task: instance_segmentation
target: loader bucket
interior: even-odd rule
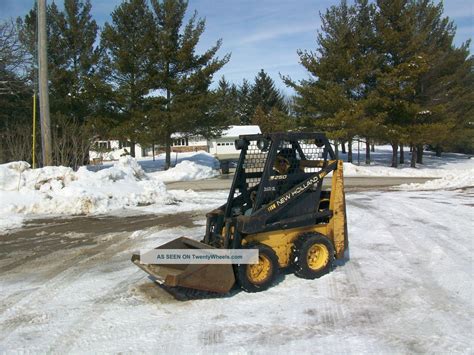
[[[176,286],[219,293],[225,293],[229,292],[235,282],[235,278],[232,265],[230,264],[148,264],[141,263],[139,254],[133,254],[131,261],[154,278],[160,283],[168,287],[176,287]],[[213,249],[213,247],[185,237],[180,237],[154,249]]]

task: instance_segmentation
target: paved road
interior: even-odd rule
[[[357,190],[378,189],[410,183],[423,183],[434,178],[406,177],[345,177],[344,180],[346,190]],[[219,177],[219,178],[195,181],[189,181],[173,182],[167,183],[167,189],[191,189],[196,191],[211,190],[224,190],[230,188],[233,179],[233,175]],[[324,186],[331,184],[331,179],[324,179]]]

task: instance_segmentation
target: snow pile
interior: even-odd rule
[[[169,170],[152,173],[150,175],[160,180],[165,182],[176,181],[181,181],[200,180],[217,176],[219,173],[215,170],[210,167],[198,164],[192,161],[184,160],[176,165],[174,168],[170,168]]]
[[[353,177],[438,177],[440,178],[445,177],[449,178],[453,174],[453,170],[463,173],[472,172],[474,165],[474,161],[471,159],[462,159],[463,163],[451,164],[447,164],[447,167],[434,167],[431,165],[420,165],[416,168],[407,167],[402,165],[397,168],[387,166],[375,165],[356,165],[352,163],[344,162],[344,176]]]
[[[391,146],[385,145],[375,147],[375,152],[370,152],[371,165],[365,165],[365,144],[360,145],[360,154],[357,154],[358,145],[356,141],[353,145],[353,163],[344,162],[344,175],[351,177],[422,177],[427,178],[434,177],[438,178],[447,177],[455,170],[464,172],[471,171],[474,167],[474,160],[467,155],[455,153],[443,153],[441,157],[437,157],[434,152],[428,151],[424,151],[423,164],[417,164],[416,168],[410,168],[411,153],[405,148],[405,163],[401,164],[396,168],[390,167],[392,159],[392,150]],[[339,152],[339,159],[347,160],[347,155],[343,153]]]
[[[176,204],[192,210],[197,205],[175,192],[168,193],[164,181],[185,181],[209,178],[219,174],[213,168],[216,164],[216,160],[209,154],[202,152],[185,154],[193,161],[182,160],[173,168],[166,171],[151,173],[147,173],[142,163],[129,156],[122,157],[115,165],[104,167],[98,171],[91,171],[86,167],[79,168],[77,172],[67,167],[48,167],[36,169],[30,169],[30,165],[25,162],[16,162],[0,165],[0,230],[19,227],[26,216],[55,215],[78,215],[101,214],[131,208],[152,206],[143,210],[164,212],[176,209]]]
[[[212,155],[206,152],[201,150],[196,152],[184,152],[180,153],[172,152],[171,155],[171,165],[176,166],[180,163],[186,161],[193,162],[200,166],[207,167],[214,169],[218,169],[220,165],[219,161]],[[145,157],[137,159],[140,165],[147,172],[153,172],[160,171],[164,170],[166,154],[163,153],[156,156],[154,161],[152,157]]]
[[[409,168],[405,167],[394,168],[386,166],[370,165],[356,165],[352,163],[344,162],[344,176],[357,177],[431,177],[438,176],[439,172],[432,170],[428,171],[424,169]]]
[[[474,169],[469,170],[465,171],[452,172],[447,174],[443,177],[439,179],[427,181],[426,183],[417,183],[405,184],[401,185],[396,189],[409,190],[433,190],[444,189],[448,190],[464,188],[474,187]]]
[[[126,207],[140,206],[154,204],[164,204],[175,203],[175,199],[169,195],[163,182],[154,178],[149,178],[134,158],[124,157],[112,167],[98,172],[90,172],[83,166],[76,172],[66,167],[47,167],[39,169],[28,169],[27,163],[19,162],[0,166],[0,214],[7,217],[0,225],[9,225],[8,221],[12,215],[19,214],[27,215],[38,214],[71,215],[103,213]]]

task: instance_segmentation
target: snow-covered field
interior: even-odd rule
[[[379,191],[347,193],[347,205],[350,247],[350,260],[319,280],[302,280],[291,274],[281,276],[278,283],[266,292],[251,294],[235,290],[227,297],[200,299],[183,302],[175,300],[147,278],[145,273],[130,262],[132,250],[153,247],[182,235],[198,238],[204,234],[204,215],[191,217],[183,213],[177,225],[189,222],[187,227],[158,226],[133,232],[116,232],[91,238],[80,232],[58,235],[43,232],[7,237],[0,240],[9,253],[0,251],[0,353],[165,353],[368,353],[372,354],[453,353],[471,354],[473,349],[473,243],[472,201],[474,189],[450,191]],[[214,194],[214,202],[217,206],[225,200],[225,193]],[[209,204],[209,191],[194,194]],[[31,238],[33,248],[24,251],[20,246]]]

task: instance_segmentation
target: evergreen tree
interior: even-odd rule
[[[88,152],[91,132],[87,132],[87,124],[91,123],[96,114],[96,110],[98,106],[97,95],[101,79],[97,76],[100,51],[95,45],[98,27],[90,15],[91,7],[90,1],[70,0],[64,0],[64,12],[59,10],[54,2],[47,8],[48,60],[51,121],[53,129],[53,159],[56,164],[75,166],[82,165],[88,161]],[[29,50],[32,56],[36,58],[36,7],[22,20],[18,20],[21,31],[20,39]]]
[[[467,127],[466,120],[460,117],[461,107],[473,107],[467,103],[472,97],[472,84],[466,77],[472,78],[472,58],[468,56],[467,47],[455,48],[453,44],[454,26],[443,14],[442,4],[435,5],[429,0],[379,0],[374,5],[365,0],[356,0],[354,6],[350,6],[343,0],[340,5],[330,7],[322,17],[322,29],[317,38],[317,52],[299,51],[301,62],[311,75],[311,79],[296,83],[284,76],[285,83],[296,90],[295,109],[300,128],[326,130],[333,139],[350,141],[354,135],[366,137],[368,147],[372,140],[390,142],[393,148],[392,166],[397,166],[398,146],[409,145],[414,150],[412,166],[421,158],[423,144],[432,144],[436,147],[446,146],[456,131],[467,133],[465,140],[469,140],[469,130],[461,130],[456,127]],[[366,162],[370,163],[370,156],[366,154]]]
[[[251,102],[254,110],[259,106],[267,115],[274,108],[282,112],[287,113],[287,108],[284,99],[282,95],[275,87],[274,81],[267,75],[263,69],[255,76],[255,80],[250,92]]]
[[[220,79],[216,92],[216,103],[217,107],[216,114],[222,115],[220,120],[222,123],[235,124],[233,125],[240,124],[239,109],[239,95],[238,90],[235,84],[231,84],[227,82],[224,76]]]
[[[453,51],[454,25],[447,18],[442,18],[443,10],[442,4],[434,5],[430,0],[419,0],[415,1],[401,0],[393,1],[379,0],[376,27],[379,38],[379,51],[384,59],[378,80],[376,92],[374,96],[378,112],[385,113],[384,127],[386,128],[386,139],[391,142],[393,149],[392,166],[397,166],[397,148],[401,142],[410,145],[413,151],[411,164],[414,168],[416,161],[421,162],[423,144],[433,143],[437,144],[445,140],[453,126],[451,121],[435,92],[446,94],[445,90],[437,90],[447,74],[445,63]]]
[[[241,125],[247,125],[251,124],[253,113],[254,115],[255,108],[253,107],[251,93],[252,89],[250,84],[245,78],[242,83],[238,89],[238,113]]]
[[[474,84],[472,69],[473,58],[469,56],[469,43],[464,44],[458,49],[453,44],[455,32],[455,26],[447,17],[443,17],[443,4],[434,5],[428,1],[419,1],[415,4],[417,27],[417,32],[422,39],[422,51],[419,55],[423,57],[427,64],[427,72],[418,79],[416,101],[421,106],[422,110],[417,116],[417,126],[415,130],[410,129],[414,134],[419,133],[414,138],[420,148],[424,144],[430,144],[439,155],[444,148],[453,147],[452,142],[460,143],[466,147],[471,143],[472,148],[472,127],[469,135],[469,109],[472,115],[472,88]],[[417,149],[418,157],[417,162],[422,163],[422,149]]]
[[[443,103],[443,112],[452,125],[451,133],[447,136],[443,136],[444,141],[438,141],[435,147],[437,155],[440,155],[443,148],[463,153],[470,154],[474,154],[474,125],[471,118],[474,117],[474,58],[469,52],[469,41],[458,48],[454,48],[445,63],[447,71],[449,70],[442,80],[438,81],[437,93],[436,98]]]
[[[262,132],[268,133],[273,132],[283,132],[291,130],[295,128],[292,121],[289,116],[285,113],[279,110],[275,107],[271,108],[270,112],[266,113],[259,104],[256,109],[254,114],[252,118],[252,124],[259,126]]]
[[[24,47],[20,41],[17,27],[13,20],[0,21],[0,163],[4,163],[8,161],[19,160],[31,161],[31,155],[32,151],[31,146],[31,105],[33,90],[31,83],[27,77],[27,70],[30,60]]]
[[[356,82],[355,98],[361,111],[356,123],[357,127],[356,132],[360,139],[364,136],[366,144],[366,152],[365,163],[370,165],[370,142],[377,138],[377,132],[381,123],[380,116],[376,113],[368,111],[366,105],[368,96],[376,88],[376,77],[378,65],[382,60],[376,50],[377,43],[377,39],[374,22],[375,20],[376,8],[374,4],[369,4],[368,0],[356,0],[354,6],[355,7],[354,30],[355,42],[356,48],[354,52],[354,70],[355,74],[358,79]]]
[[[107,56],[104,65],[104,70],[112,89],[111,100],[110,104],[118,124],[113,133],[123,140],[131,140],[131,155],[134,156],[134,150],[135,142],[139,141],[145,133],[148,119],[147,113],[146,96],[151,88],[151,81],[150,77],[152,48],[151,43],[155,34],[153,31],[154,25],[152,14],[144,0],[130,0],[123,3],[114,10],[111,23],[106,22],[101,38],[101,44]]]
[[[100,50],[94,46],[97,36],[98,26],[91,16],[91,4],[89,0],[82,2],[78,0],[64,0],[64,12],[59,11],[54,2],[50,7],[52,40],[56,41],[50,48],[51,55],[54,59],[49,75],[52,81],[51,92],[52,101],[51,106],[53,112],[58,111],[78,122],[83,123],[89,119],[94,113],[94,106],[96,95],[96,87],[100,79],[97,75],[97,69],[100,57]]]
[[[221,59],[215,56],[221,45],[221,40],[201,55],[195,53],[200,37],[205,29],[205,20],[197,18],[197,12],[193,15],[183,28],[183,22],[188,2],[181,0],[152,0],[156,34],[153,43],[154,47],[153,60],[153,88],[164,91],[164,104],[154,107],[154,114],[158,119],[161,136],[166,148],[166,156],[165,169],[170,167],[171,135],[177,132],[200,134],[204,136],[209,136],[218,132],[219,127],[225,126],[224,122],[219,121],[219,115],[215,115],[212,106],[215,102],[215,96],[211,94],[209,88],[213,75],[227,63],[230,57],[226,55]]]
[[[360,99],[366,89],[362,80],[365,76],[356,76],[357,68],[363,61],[363,56],[358,52],[356,26],[355,8],[343,0],[338,6],[332,6],[321,16],[322,28],[317,37],[317,52],[297,51],[301,62],[311,75],[311,80],[302,80],[298,83],[293,82],[290,78],[284,78],[285,83],[294,88],[297,94],[295,101],[295,108],[298,113],[299,125],[308,129],[320,129],[327,132],[330,138],[343,141],[350,141],[357,131],[357,124],[362,115],[362,109],[357,101]],[[351,153],[347,158],[351,161]]]

